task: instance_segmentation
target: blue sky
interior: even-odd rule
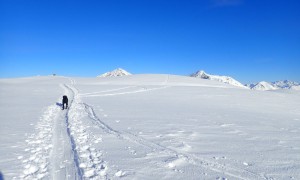
[[[187,75],[201,69],[211,74],[228,75],[244,83],[257,82],[262,80],[271,81],[287,79],[300,82],[300,0],[108,0],[65,1],[61,0],[1,0],[0,5],[0,77],[13,77],[55,74],[70,76],[77,76],[92,77],[114,69],[120,67],[134,74],[147,73],[158,73]]]

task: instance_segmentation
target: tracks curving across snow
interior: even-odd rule
[[[119,139],[127,142],[136,144],[136,145],[144,147],[148,152],[155,153],[160,155],[164,154],[165,157],[169,157],[166,161],[166,167],[175,171],[182,173],[183,171],[179,169],[175,166],[179,163],[187,163],[199,168],[206,170],[211,171],[229,178],[238,179],[265,179],[262,175],[249,171],[249,170],[236,167],[226,164],[221,164],[215,161],[205,159],[197,155],[186,152],[180,152],[176,150],[162,145],[148,140],[138,135],[133,134],[130,132],[120,131],[115,129],[107,124],[98,117],[93,107],[87,103],[81,102],[80,95],[76,89],[72,91],[75,93],[75,98],[77,110],[72,113],[76,116],[80,114],[87,120],[91,120],[95,124],[105,133],[114,136]],[[93,93],[93,95],[98,96],[111,96],[131,93],[135,93],[159,89],[166,88],[168,86],[158,87],[158,88],[138,90],[136,91],[124,92],[109,94],[101,94]],[[83,119],[83,117],[79,118],[75,117],[71,119]],[[79,125],[80,121],[76,124]],[[111,92],[108,89],[107,92]],[[130,88],[129,86],[125,88]]]
[[[185,172],[176,166],[179,164],[190,164],[198,168],[214,172],[232,179],[265,179],[265,177],[247,170],[206,159],[194,154],[177,150],[151,141],[127,131],[120,131],[110,126],[98,117],[93,107],[86,103],[82,102],[81,96],[87,97],[96,96],[111,96],[125,94],[136,93],[166,88],[167,86],[149,89],[140,89],[128,92],[122,92],[110,94],[99,94],[118,90],[131,88],[133,87],[127,87],[99,92],[82,94],[80,95],[75,87],[76,82],[70,79],[71,83],[70,85],[65,84],[61,85],[65,93],[69,98],[69,109],[62,111],[58,105],[52,105],[47,108],[36,127],[36,133],[29,136],[26,141],[29,147],[25,149],[29,157],[17,157],[23,162],[24,169],[20,179],[41,179],[45,178],[58,179],[108,179],[125,176],[126,173],[118,169],[109,172],[109,162],[104,161],[104,152],[96,145],[102,142],[103,138],[101,132],[105,133],[126,143],[133,143],[137,146],[142,147],[145,151],[155,155],[155,154],[168,158],[163,162],[156,163],[163,164],[167,168],[183,174]],[[92,129],[96,127],[103,130],[96,135]]]
[[[170,158],[166,161],[167,165],[165,166],[178,172],[184,172],[176,168],[176,164],[183,162],[191,164],[197,167],[200,167],[204,169],[210,170],[228,177],[236,179],[266,179],[261,175],[257,174],[248,170],[228,165],[221,164],[214,161],[205,159],[197,155],[192,154],[184,152],[179,152],[176,150],[156,143],[145,139],[137,135],[133,134],[129,132],[122,132],[114,129],[101,120],[96,114],[92,106],[85,103],[83,103],[85,107],[86,112],[88,112],[89,116],[94,122],[96,124],[105,132],[109,134],[113,135],[120,139],[135,143],[142,146],[146,148],[154,153],[160,154],[164,154]]]
[[[184,162],[200,168],[209,170],[225,176],[236,179],[265,179],[263,175],[257,174],[246,169],[235,167],[231,165],[225,164],[221,164],[215,161],[202,158],[198,155],[193,154],[186,152],[180,152],[176,150],[148,140],[132,133],[123,131],[119,131],[111,127],[99,118],[96,114],[93,107],[85,103],[81,103],[84,107],[85,111],[93,122],[106,133],[114,136],[119,139],[123,140],[140,145],[144,147],[153,153],[162,154],[169,157],[169,160],[166,161],[167,165],[165,165],[169,168],[181,173],[184,172],[176,168],[176,164]],[[113,95],[118,95],[123,93],[110,94]],[[130,93],[135,93],[134,91]]]

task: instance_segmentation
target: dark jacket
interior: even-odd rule
[[[68,103],[68,99],[66,95],[64,95],[63,98],[62,102],[63,104],[66,103],[67,104]]]

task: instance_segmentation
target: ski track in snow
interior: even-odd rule
[[[108,96],[136,93],[150,91],[166,88],[169,86],[164,86],[150,89],[144,88],[132,91],[106,94],[101,93],[111,92],[126,89],[134,87],[132,86],[91,93],[79,94],[75,86],[75,80],[70,79],[72,85],[61,85],[65,92],[69,98],[69,109],[62,111],[57,105],[52,105],[47,108],[36,127],[36,133],[29,135],[26,141],[29,147],[24,150],[29,153],[26,158],[22,157],[18,157],[22,162],[24,166],[23,172],[19,178],[24,179],[41,179],[45,178],[60,179],[110,179],[114,177],[122,178],[127,173],[121,170],[116,170],[115,173],[108,174],[108,163],[103,160],[103,152],[99,149],[95,148],[96,144],[102,142],[102,137],[94,134],[89,130],[90,126],[85,121],[91,121],[104,131],[103,132],[114,136],[119,139],[142,146],[153,154],[163,154],[169,158],[163,162],[159,162],[166,168],[181,173],[185,173],[178,166],[184,163],[188,163],[201,168],[216,172],[229,178],[246,179],[267,179],[262,175],[253,172],[226,164],[221,164],[215,161],[205,159],[197,155],[185,152],[179,152],[174,149],[152,142],[129,132],[121,132],[111,127],[100,119],[96,114],[93,107],[81,101],[81,97]]]
[[[60,179],[82,179],[82,174],[79,165],[78,158],[75,141],[71,135],[69,127],[69,110],[62,111],[57,105],[50,105],[45,111],[37,125],[35,126],[36,132],[28,136],[26,141],[29,147],[24,150],[29,153],[27,154],[27,158],[21,157],[17,157],[22,161],[24,168],[23,173],[18,177],[21,179],[41,179],[45,178]],[[73,96],[72,91],[70,91],[66,85],[59,85],[65,90],[65,94],[69,94],[69,107],[72,108]],[[16,176],[14,179],[18,179]]]
[[[250,171],[227,165],[220,164],[216,162],[211,161],[192,154],[185,153],[179,152],[175,150],[161,145],[147,140],[143,138],[133,134],[129,132],[121,132],[114,129],[102,121],[97,116],[94,111],[93,107],[85,103],[83,103],[87,112],[89,113],[89,117],[96,122],[99,127],[103,129],[103,131],[107,133],[115,136],[120,139],[139,144],[152,150],[152,152],[162,154],[160,153],[164,153],[171,158],[165,162],[167,163],[166,167],[178,172],[185,173],[181,170],[176,168],[177,165],[183,162],[190,163],[190,164],[214,171],[221,174],[239,179],[265,179],[265,177]]]
[[[63,111],[59,114],[59,118],[56,118],[55,126],[54,127],[52,143],[53,143],[53,150],[51,153],[50,166],[51,164],[51,172],[50,177],[53,179],[62,179],[60,178],[69,179],[82,179],[82,171],[79,165],[79,157],[76,143],[70,129],[70,125],[69,110],[72,109],[74,98],[74,92],[65,84],[60,86],[64,89],[64,94],[68,95],[69,99],[69,108]],[[75,83],[72,79],[71,82],[73,84]]]
[[[163,163],[166,163],[165,167],[166,167],[180,173],[185,173],[176,167],[183,162],[192,164],[196,166],[199,166],[203,168],[211,170],[223,175],[239,179],[265,179],[265,177],[247,170],[227,165],[220,164],[214,161],[208,160],[192,154],[185,153],[179,152],[175,150],[147,140],[137,135],[135,135],[129,132],[121,132],[114,129],[102,121],[96,114],[92,106],[85,103],[78,103],[78,106],[83,105],[85,112],[88,113],[89,118],[95,122],[105,133],[113,135],[119,139],[124,140],[138,144],[151,150],[152,152],[162,154],[160,153],[165,153],[165,155],[171,157]],[[162,87],[147,89],[145,88],[140,90],[125,92],[106,94],[96,94],[98,93],[102,93],[104,92],[96,92],[92,94],[86,94],[82,97],[103,96],[110,96],[126,94],[136,93],[166,88],[169,86],[162,86]],[[109,92],[120,90],[121,88],[115,89],[104,91]],[[119,170],[114,176],[120,176],[121,174]],[[125,89],[130,88],[129,86]],[[81,97],[83,95],[78,95]]]
[[[153,88],[147,89],[149,88],[141,87],[140,89],[132,91],[125,92],[115,93],[99,94],[97,93],[101,93],[104,91],[100,92],[96,93],[97,92],[90,94],[80,94],[81,97],[95,97],[112,96],[120,95],[129,94],[133,94],[138,93],[151,91],[163,89],[168,88],[168,86],[163,86],[161,87]],[[116,90],[115,88],[114,90],[107,91],[105,92],[116,91]],[[116,89],[119,90],[121,89]],[[123,89],[125,89],[124,87]]]
[[[83,179],[107,179],[107,170],[108,168],[105,161],[102,160],[102,152],[96,149],[93,145],[98,143],[102,141],[101,137],[94,135],[88,131],[89,126],[85,124],[82,120],[88,116],[81,102],[77,95],[77,89],[70,86],[66,86],[75,94],[74,101],[72,104],[72,108],[70,108],[69,113],[69,117],[71,121],[69,125],[70,133],[74,140],[74,144],[77,144],[76,149],[78,153],[78,157],[79,166],[83,174]]]
[[[81,93],[78,95],[82,96],[91,95],[102,93],[111,92],[120,90],[132,88],[137,86],[128,86],[126,87],[125,87],[113,89],[101,91],[88,93]]]
[[[81,121],[82,110],[85,112],[81,105],[74,100],[76,89],[65,84],[60,86],[62,87],[69,98],[69,109],[63,111],[56,105],[50,105],[45,111],[37,125],[35,126],[36,132],[28,136],[26,141],[28,146],[25,150],[27,153],[26,157],[18,156],[18,158],[22,163],[24,168],[22,173],[19,177],[15,177],[12,179],[95,179],[107,179],[106,172],[107,168],[105,164],[101,159],[102,153],[94,148],[92,146],[87,140],[91,140],[96,143],[101,142],[101,138],[93,136],[94,135],[86,133],[86,126]],[[75,80],[71,80],[71,85],[75,84]]]

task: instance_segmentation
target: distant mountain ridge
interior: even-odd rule
[[[300,83],[295,82],[287,80],[283,80],[283,81],[270,82],[262,81],[256,84],[247,84],[245,85],[251,89],[258,90],[270,90],[283,89],[287,89],[300,90]]]
[[[207,73],[202,70],[200,70],[190,75],[190,77],[212,80],[221,82],[235,86],[245,88],[249,88],[249,89],[266,91],[270,90],[287,89],[300,90],[300,83],[292,81],[286,80],[271,82],[262,81],[255,84],[246,84],[244,85],[230,76],[226,76],[212,75]],[[103,74],[96,77],[113,77],[124,76],[133,75],[122,68],[118,68],[114,70]]]
[[[97,76],[98,77],[112,77],[125,76],[132,75],[132,74],[121,68],[118,68],[112,71],[108,72],[107,72],[101,75]]]
[[[285,81],[280,81],[272,82],[272,84],[276,87],[283,89],[289,89],[300,88],[300,83],[292,81],[284,80]]]
[[[190,75],[192,77],[200,78],[205,79],[213,80],[221,82],[235,86],[246,88],[248,87],[245,86],[241,83],[231,77],[227,76],[221,76],[215,75],[211,75],[207,73],[202,70],[201,70],[199,71],[198,71]]]

